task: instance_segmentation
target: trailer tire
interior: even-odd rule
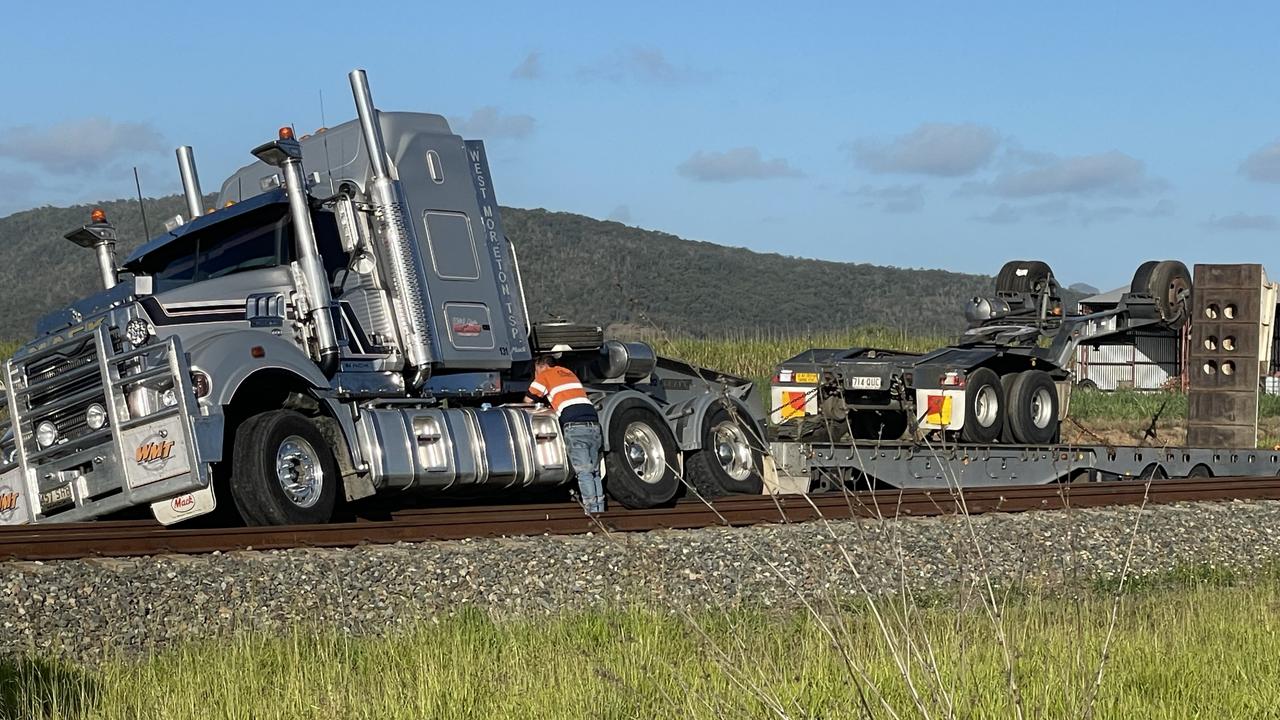
[[[336,459],[320,431],[308,418],[293,410],[275,410],[252,416],[238,426],[235,437],[230,484],[232,499],[246,525],[322,524],[330,521],[336,501],[339,474]]]
[[[1007,262],[1001,269],[997,276],[997,291],[1030,293],[1043,289],[1053,275],[1050,265],[1042,261],[1034,261],[1021,260]]]
[[[1001,382],[996,373],[988,368],[979,368],[969,373],[966,381],[965,396],[965,416],[961,436],[964,441],[978,443],[990,443],[998,441],[1001,436],[1005,419],[1005,405]]]
[[[722,404],[707,413],[704,419],[701,438],[701,449],[690,454],[685,460],[685,474],[690,484],[704,497],[714,497],[738,494],[763,494],[763,451],[765,444],[754,427],[744,423],[739,412],[732,411]]]
[[[1003,425],[1000,440],[1001,444],[1015,444],[1016,440],[1012,431],[1012,425],[1008,419],[1008,412],[1007,408],[1011,407],[1010,400],[1012,385],[1018,376],[1017,372],[1004,374],[1000,376],[1002,393],[1005,399],[1006,415],[1006,420]]]
[[[606,492],[625,507],[633,509],[651,508],[670,502],[680,489],[681,483],[679,472],[679,448],[665,420],[658,413],[639,403],[621,407],[612,414],[607,430],[610,450],[605,453],[605,473],[603,481]]]
[[[1059,420],[1058,397],[1055,384],[1049,374],[1040,370],[1026,370],[1016,375],[1009,387],[1008,402],[1006,409],[1006,423],[1014,440],[1022,444],[1037,445],[1053,443],[1057,435]]]
[[[1154,299],[1162,320],[1167,323],[1175,323],[1188,317],[1189,296],[1181,295],[1185,291],[1190,292],[1192,284],[1191,274],[1185,264],[1178,261],[1162,261],[1153,268],[1148,283],[1149,291]]]
[[[1143,295],[1149,294],[1149,283],[1152,272],[1161,261],[1150,260],[1143,263],[1137,268],[1131,281],[1130,292]]]

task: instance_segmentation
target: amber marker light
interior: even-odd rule
[[[91,223],[106,223],[106,215],[104,210],[100,208],[94,208],[91,213]]]
[[[281,140],[292,140],[294,137],[294,133],[292,128],[288,126],[284,126],[279,129],[278,134],[278,138]]]

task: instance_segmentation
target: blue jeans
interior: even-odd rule
[[[598,423],[570,423],[562,428],[571,466],[576,474],[584,507],[588,513],[604,512],[605,503],[599,467],[602,444],[602,432]]]

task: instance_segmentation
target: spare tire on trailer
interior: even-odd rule
[[[701,448],[685,457],[685,474],[690,483],[704,498],[737,494],[761,494],[763,490],[763,468],[765,444],[755,426],[741,409],[721,403],[708,411],[704,418],[701,436]]]
[[[606,431],[609,450],[604,454],[605,464],[604,488],[609,495],[627,508],[636,509],[655,507],[669,502],[674,498],[681,486],[679,471],[679,448],[663,416],[639,401],[625,402],[612,413]]]
[[[1009,386],[1005,416],[1010,435],[1017,442],[1030,445],[1052,444],[1058,436],[1060,418],[1059,413],[1057,388],[1051,376],[1044,371],[1031,369],[1018,373]]]
[[[997,291],[1010,292],[1036,292],[1042,290],[1052,277],[1053,273],[1049,265],[1042,261],[1017,260],[1006,263],[997,275]]]

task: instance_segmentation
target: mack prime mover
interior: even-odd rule
[[[314,523],[330,520],[339,492],[351,501],[379,493],[564,484],[572,475],[555,413],[518,403],[529,385],[533,355],[552,351],[580,375],[600,414],[605,436],[605,485],[610,496],[629,508],[668,503],[687,482],[706,495],[762,491],[763,419],[750,382],[657,356],[647,344],[604,341],[598,327],[562,322],[530,323],[514,246],[505,237],[483,144],[456,136],[440,115],[377,111],[363,70],[349,74],[358,119],[297,139],[289,128],[252,151],[257,160],[223,182],[214,210],[206,211],[191,149],[178,148],[178,161],[189,217],[170,220],[166,233],[142,245],[117,266],[114,228],[100,212],[66,238],[95,252],[105,289],[39,321],[36,337],[4,365],[4,438],[0,443],[0,522],[7,524],[86,520],[146,506],[165,525],[208,513],[228,501],[246,524]]]

